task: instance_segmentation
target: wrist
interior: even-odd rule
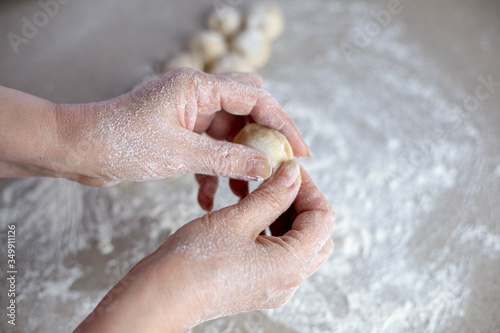
[[[59,164],[57,153],[60,144],[58,140],[56,131],[57,127],[55,116],[55,104],[43,99],[11,89],[0,87],[0,177],[37,176],[52,172],[56,172]]]
[[[182,279],[178,279],[177,276],[182,277],[182,270],[168,258],[161,260],[161,267],[168,265],[171,269],[168,274],[164,274],[158,264],[149,264],[156,259],[149,257],[142,261],[114,286],[93,311],[79,326],[74,333],[99,332],[112,333],[116,332],[125,333],[148,332],[155,333],[184,333],[198,323],[195,310],[199,308],[192,301],[191,295],[195,286],[187,286]]]
[[[28,177],[37,176],[67,178],[87,185],[100,186],[109,184],[109,180],[99,176],[99,171],[92,156],[99,152],[99,143],[87,133],[88,129],[89,118],[95,117],[94,104],[68,105],[58,104],[15,90],[0,86],[0,177]]]
[[[185,260],[182,256],[172,255],[163,256],[158,262],[155,258],[159,253],[154,252],[149,260],[153,262],[147,269],[151,274],[151,278],[149,287],[154,293],[154,298],[157,302],[156,311],[154,318],[157,318],[158,328],[157,332],[185,332],[206,320],[204,313],[204,304],[199,294],[202,288],[203,281],[199,281],[193,271],[189,260]]]

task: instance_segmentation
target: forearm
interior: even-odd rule
[[[126,333],[146,332],[155,333],[183,333],[200,322],[199,301],[194,296],[195,286],[187,276],[189,276],[179,259],[167,259],[162,263],[163,269],[154,268],[155,264],[149,265],[147,257],[135,267],[115,285],[101,301],[93,311],[79,326],[74,333],[101,332],[111,333],[115,332]]]
[[[55,113],[56,105],[46,100],[18,91],[0,86],[0,177],[14,177],[35,176],[43,174],[44,170],[56,170],[59,163],[58,153],[60,146],[57,135],[57,123]]]

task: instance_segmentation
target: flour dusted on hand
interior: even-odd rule
[[[293,151],[288,141],[284,135],[278,131],[256,123],[252,123],[245,126],[236,136],[233,141],[235,143],[241,144],[254,149],[260,152],[268,159],[270,165],[274,170],[284,162],[293,159]]]

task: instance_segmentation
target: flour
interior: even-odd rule
[[[315,157],[301,161],[337,212],[337,225],[333,235],[335,246],[334,254],[317,273],[309,278],[284,308],[236,315],[200,325],[192,332],[465,332],[493,332],[498,326],[500,257],[499,198],[500,159],[491,142],[498,141],[498,135],[487,137],[481,109],[467,119],[452,111],[471,91],[460,82],[455,82],[434,60],[431,52],[419,44],[403,20],[395,20],[348,64],[337,46],[356,26],[365,24],[370,18],[364,15],[376,6],[371,2],[307,1],[294,0],[281,3],[289,23],[284,36],[276,43],[274,58],[262,74],[270,91],[294,119]],[[23,304],[23,319],[28,318],[19,332],[68,332],[86,317],[106,293],[134,264],[157,248],[168,236],[185,223],[204,213],[196,204],[197,186],[193,175],[183,175],[160,181],[126,184],[100,189],[54,179],[0,180],[0,230],[10,223],[17,224],[20,272],[18,303]],[[214,210],[234,203],[238,200],[230,192],[227,181],[223,180],[217,195]],[[93,134],[98,136],[129,124],[124,120]],[[128,162],[135,156],[117,141],[123,155],[116,157]],[[491,35],[480,37],[483,50],[492,47]],[[140,145],[140,133],[131,139]],[[411,11],[414,2],[406,5],[405,10]]]

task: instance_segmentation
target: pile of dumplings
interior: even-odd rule
[[[181,67],[189,67],[210,73],[233,72],[254,72],[265,66],[269,61],[272,51],[272,43],[283,33],[285,21],[281,10],[275,3],[260,3],[252,6],[245,15],[236,8],[227,6],[213,10],[207,17],[207,29],[196,34],[189,39],[185,51],[174,56],[162,68],[163,72],[168,72]]]
[[[183,67],[188,67],[209,73],[236,72],[254,72],[264,67],[269,61],[272,51],[272,44],[284,31],[285,22],[283,13],[279,6],[273,3],[259,3],[253,5],[245,14],[236,8],[229,6],[214,9],[207,17],[207,29],[197,33],[188,40],[185,51],[173,56],[163,65],[161,70],[165,73]],[[160,74],[154,73],[145,77],[137,86],[144,84],[156,78]]]

